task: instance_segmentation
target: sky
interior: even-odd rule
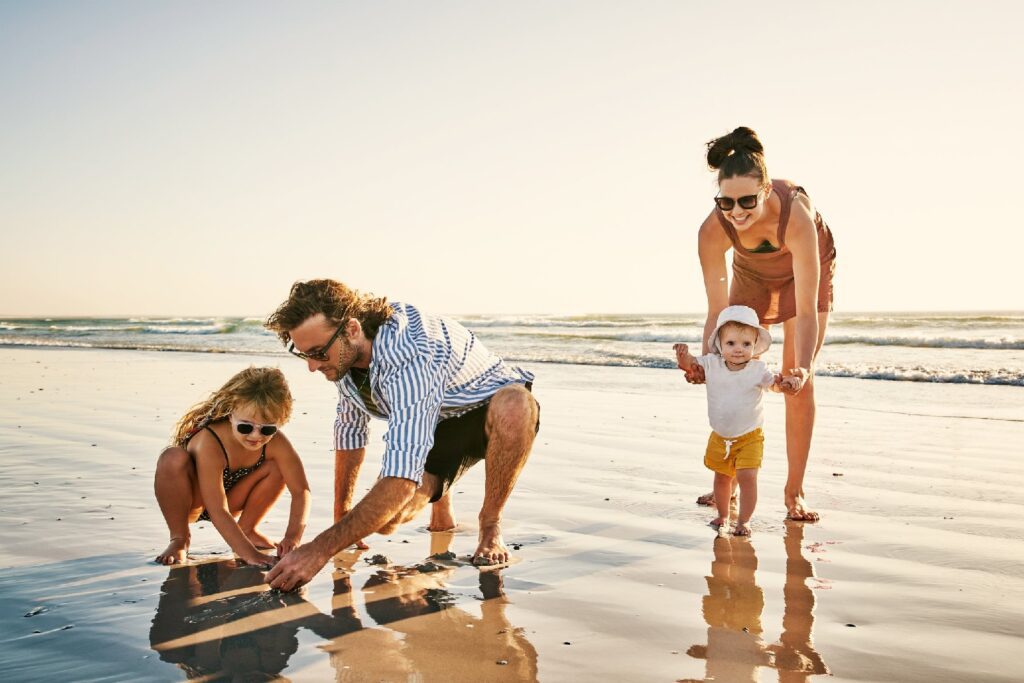
[[[1015,272],[1024,252],[1020,163],[1024,157],[1022,2],[626,2],[518,0],[514,2],[0,2],[0,316],[267,315],[296,280],[330,276],[365,291],[443,313],[610,313],[703,312],[705,303],[695,238],[717,188],[703,156],[705,142],[743,124],[754,128],[764,142],[769,173],[804,185],[836,236],[836,311],[1000,310],[1024,308]]]

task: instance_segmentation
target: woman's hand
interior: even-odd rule
[[[704,384],[706,380],[704,369],[700,364],[694,364],[688,372],[684,370],[686,381],[691,384]]]
[[[801,391],[810,375],[810,371],[805,368],[791,368],[786,375],[784,375],[780,384],[783,392],[788,395],[795,395]]]
[[[694,384],[702,384],[705,380],[703,367],[696,363],[694,358],[689,352],[688,345],[684,343],[677,343],[672,346],[677,360],[677,367],[685,372],[687,382]]]

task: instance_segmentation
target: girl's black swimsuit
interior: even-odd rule
[[[203,428],[210,432],[220,446],[224,454],[226,466],[223,471],[223,486],[226,493],[243,478],[257,469],[264,463],[265,459],[266,444],[264,445],[259,458],[252,466],[239,468],[235,470],[230,470],[226,448],[217,434],[208,426],[208,425]],[[211,521],[205,508],[196,521]],[[188,438],[193,438],[194,434]]]

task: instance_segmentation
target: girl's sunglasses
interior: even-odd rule
[[[246,435],[251,434],[258,426],[259,432],[262,436],[273,436],[277,431],[279,426],[271,424],[257,424],[241,421],[237,421],[233,419],[232,421],[239,434]]]
[[[729,197],[715,197],[714,200],[718,208],[724,212],[732,210],[737,203],[744,209],[751,210],[758,206],[761,192],[756,194],[743,196],[736,199]]]

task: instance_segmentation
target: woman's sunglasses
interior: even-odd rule
[[[742,209],[751,210],[758,206],[761,192],[756,194],[743,196],[736,199],[729,197],[715,197],[714,200],[718,208],[723,212],[732,210],[737,203]]]
[[[236,430],[243,435],[250,435],[258,426],[259,432],[262,436],[273,436],[277,431],[279,426],[271,424],[256,424],[232,419]]]

